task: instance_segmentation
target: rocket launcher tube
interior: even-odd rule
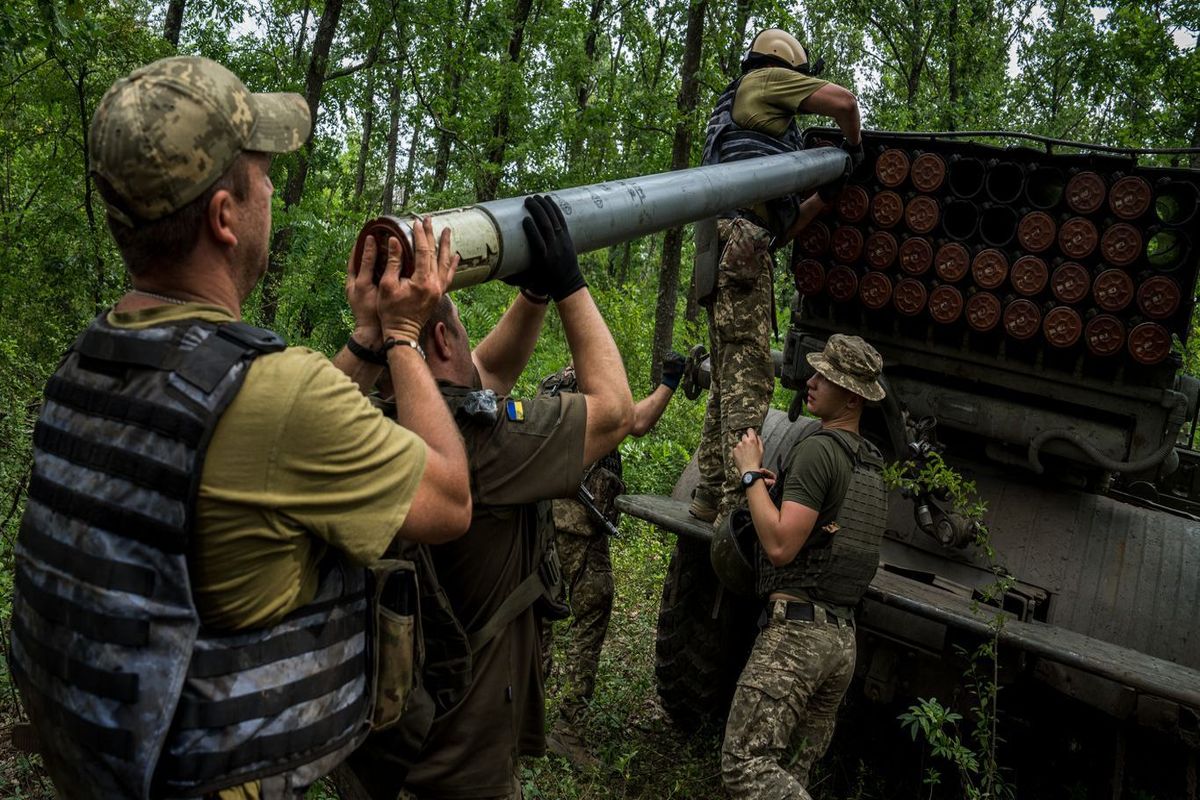
[[[805,193],[838,179],[847,170],[849,156],[839,148],[821,147],[808,150],[575,187],[548,193],[561,209],[577,252],[584,253],[794,193]],[[452,290],[515,275],[529,267],[529,253],[521,222],[526,215],[523,196],[432,213],[434,241],[448,225],[453,231],[452,244],[461,257]],[[388,235],[399,239],[402,252],[401,275],[411,275],[413,262],[411,224],[416,217],[385,216],[368,221],[360,232],[353,257],[358,260],[367,234],[381,241]],[[382,274],[388,248],[380,247],[375,269],[377,277]]]

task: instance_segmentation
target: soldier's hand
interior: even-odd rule
[[[352,336],[358,343],[372,350],[377,350],[382,344],[378,311],[378,288],[373,279],[373,266],[376,258],[377,244],[373,236],[367,236],[363,244],[363,249],[360,260],[356,263],[352,252],[348,261],[345,288],[347,300],[355,319],[355,324]]]
[[[865,150],[861,139],[857,144],[851,144],[844,139],[842,143],[841,148],[851,156],[851,171],[855,170],[862,164],[865,159]]]
[[[827,205],[834,203],[841,194],[848,182],[852,168],[848,166],[848,168],[835,180],[821,186],[817,188],[817,193],[823,202]]]
[[[379,285],[378,313],[382,337],[417,341],[423,326],[452,282],[460,257],[451,247],[451,232],[449,228],[443,228],[436,251],[433,244],[432,219],[428,217],[412,225],[414,260],[414,269],[410,278],[400,276],[401,249],[397,239],[389,238],[387,263]]]
[[[742,473],[761,469],[764,449],[763,444],[755,430],[751,428],[746,431],[739,442],[733,449],[733,457],[738,470]]]
[[[530,271],[540,280],[544,280],[545,290],[557,303],[587,285],[579,269],[578,258],[561,210],[548,196],[531,196],[525,199],[525,207],[529,214],[521,223],[528,240],[530,251]]]
[[[665,355],[663,359],[661,372],[662,376],[662,384],[665,385],[673,391],[677,389],[685,370],[686,362],[686,358],[678,352],[672,350]]]

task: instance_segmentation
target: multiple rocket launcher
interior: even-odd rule
[[[1051,351],[1051,360],[1069,363],[1073,354],[1152,367],[1171,357],[1173,334],[1186,341],[1196,270],[1189,236],[1197,217],[1198,196],[1195,173],[1137,167],[1130,158],[1062,156],[1025,149],[1002,150],[963,142],[868,134],[864,138],[873,160],[841,194],[832,212],[801,233],[793,251],[793,273],[808,313],[842,319],[861,313],[868,327],[887,324],[889,316],[905,321],[910,338],[923,323],[935,329],[924,333],[966,332],[986,350],[986,340],[1009,339],[1011,352]],[[809,146],[825,144],[822,131],[809,131]]]
[[[802,233],[793,248],[792,269],[805,314],[866,331],[888,329],[908,339],[966,334],[965,348],[987,350],[998,341],[1009,341],[1008,354],[1071,368],[1079,356],[1095,364],[1138,367],[1171,366],[1173,337],[1188,338],[1196,269],[1192,238],[1198,215],[1200,176],[1193,170],[1140,167],[1131,156],[1050,153],[1027,148],[1001,148],[927,134],[865,133],[868,159],[831,209]],[[578,253],[600,248],[791,193],[806,194],[839,177],[848,156],[828,145],[841,134],[827,129],[809,129],[802,152],[670,172],[560,190],[549,194],[562,208]],[[521,226],[524,198],[516,197],[433,213],[435,233],[448,224],[462,261],[453,289],[515,275],[527,266],[529,258]],[[383,217],[368,222],[360,235],[397,236],[411,269],[411,218]],[[376,270],[381,270],[386,251],[381,248]]]

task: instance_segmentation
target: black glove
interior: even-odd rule
[[[530,272],[534,273],[536,280],[543,282],[546,291],[557,303],[587,285],[580,272],[576,253],[561,211],[548,196],[530,196],[525,199],[525,207],[529,214],[521,223],[527,238],[530,250]]]
[[[858,144],[851,144],[844,139],[841,146],[843,150],[849,154],[851,158],[851,170],[855,170],[862,164],[865,159],[865,150],[861,138]]]
[[[685,370],[686,362],[686,358],[679,353],[672,350],[665,355],[662,362],[661,375],[662,373],[662,383],[673,391],[677,389]]]

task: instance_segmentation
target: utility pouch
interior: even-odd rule
[[[424,660],[424,650],[420,627],[420,607],[416,569],[413,561],[384,558],[369,567],[371,578],[374,685],[374,699],[371,723],[373,731],[386,730],[399,722],[408,706]]]
[[[720,246],[716,216],[697,221],[694,225],[695,247],[693,280],[695,285],[697,302],[704,306],[710,304],[716,292],[718,263],[720,255]]]
[[[541,619],[555,621],[565,619],[570,616],[571,611],[568,600],[568,588],[563,573],[556,545],[556,538],[551,503],[547,501],[538,501],[537,506],[537,532],[540,561],[537,568],[542,590],[533,604],[535,612]]]

